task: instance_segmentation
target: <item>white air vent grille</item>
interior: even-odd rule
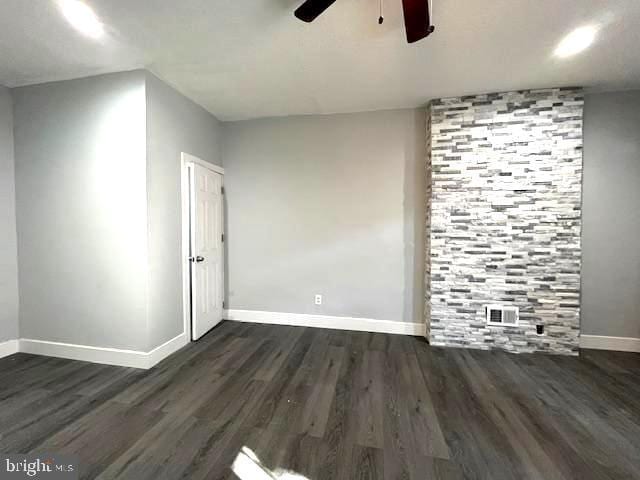
[[[510,326],[518,326],[519,312],[518,307],[511,307],[496,305],[485,305],[486,317],[487,325]]]

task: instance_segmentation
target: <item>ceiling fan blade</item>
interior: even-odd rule
[[[307,22],[311,22],[314,20],[336,1],[334,0],[308,0],[295,10],[294,15],[301,20]]]
[[[429,0],[402,0],[403,6],[406,34],[408,43],[413,43],[427,36],[434,31],[434,27],[430,25]]]

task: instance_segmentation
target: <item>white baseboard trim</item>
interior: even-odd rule
[[[145,354],[148,358],[148,368],[151,368],[186,345],[190,342],[187,333],[183,332],[177,336]]]
[[[132,350],[98,347],[58,342],[29,339],[20,339],[20,351],[25,353],[98,363],[138,368],[149,368],[147,356],[144,352]]]
[[[425,336],[425,325],[418,323],[410,323],[387,320],[307,314],[302,314],[230,309],[224,311],[224,318],[233,321],[256,323],[311,327],[320,328],[371,332],[420,336]]]
[[[29,339],[19,339],[19,352],[70,359],[105,364],[144,369],[151,368],[162,360],[188,343],[187,336],[184,332],[149,352],[99,347]]]
[[[580,348],[594,349],[609,350],[631,352],[636,352],[640,353],[640,338],[603,336],[587,335],[582,334],[580,337]]]
[[[0,343],[0,358],[12,355],[19,352],[19,340],[8,340]]]

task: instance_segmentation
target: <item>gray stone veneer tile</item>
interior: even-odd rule
[[[515,352],[577,353],[579,344],[581,233],[582,132],[583,95],[581,89],[547,89],[490,94],[435,100],[429,106],[427,139],[427,246],[425,311],[428,337],[432,345],[465,347],[482,349],[499,348]],[[486,326],[484,308],[487,303],[519,306],[520,322],[517,328]],[[546,327],[543,336],[535,333],[539,323]]]

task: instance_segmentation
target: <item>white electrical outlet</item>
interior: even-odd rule
[[[318,294],[316,294],[315,297],[315,304],[317,305],[321,305],[322,303],[322,295]]]

